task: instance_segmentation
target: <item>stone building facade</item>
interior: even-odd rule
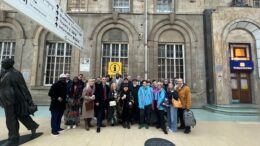
[[[193,107],[201,107],[206,104],[231,104],[235,102],[255,104],[260,104],[259,84],[260,52],[260,17],[259,0],[190,0],[148,0],[148,23],[147,27],[148,43],[148,79],[158,79],[180,77],[184,78],[186,83],[191,87],[193,96]],[[47,94],[50,86],[58,77],[59,73],[68,72],[73,76],[82,73],[87,78],[103,76],[107,74],[107,64],[111,61],[119,61],[123,63],[123,75],[140,76],[144,79],[145,53],[145,0],[56,0],[81,27],[84,32],[84,49],[80,50],[71,46],[33,21],[8,6],[1,0],[0,5],[0,60],[6,57],[13,57],[16,63],[15,67],[22,72],[37,103],[48,104],[49,100]],[[243,76],[244,70],[230,70],[230,48],[233,44],[249,46],[254,69],[249,71],[245,71],[247,78],[234,78],[235,74]],[[90,58],[90,71],[80,71],[80,58]],[[241,100],[247,85],[250,100]],[[245,87],[235,91],[235,87],[241,86]]]

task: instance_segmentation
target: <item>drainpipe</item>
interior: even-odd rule
[[[148,43],[147,38],[148,40],[147,35],[147,28],[148,26],[147,27],[148,23],[147,8],[148,10],[147,5],[147,0],[145,0],[145,39],[144,37],[145,41],[145,79],[149,78],[148,77],[148,54],[147,41]]]

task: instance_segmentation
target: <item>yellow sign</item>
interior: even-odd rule
[[[108,65],[108,75],[112,75],[110,76],[115,75],[117,74],[115,73],[118,73],[122,75],[122,63],[120,62],[109,62]]]

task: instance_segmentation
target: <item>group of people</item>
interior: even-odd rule
[[[84,126],[87,131],[92,127],[91,122],[92,119],[96,119],[97,123],[96,132],[99,133],[102,127],[107,127],[103,122],[107,118],[107,123],[112,126],[122,124],[123,128],[131,129],[131,124],[138,123],[140,129],[144,128],[148,129],[151,125],[155,124],[156,128],[161,128],[164,133],[168,135],[168,131],[175,132],[179,129],[184,129],[184,133],[188,134],[192,131],[189,126],[185,126],[183,116],[184,110],[189,110],[191,107],[191,95],[190,88],[185,84],[181,78],[177,78],[169,82],[166,79],[163,83],[155,80],[154,81],[134,79],[132,80],[130,76],[124,79],[121,78],[120,74],[116,74],[115,78],[104,77],[95,79],[89,79],[84,82],[83,79],[83,75],[75,76],[72,81],[69,74],[61,74],[59,81],[58,81],[52,85],[49,91],[49,95],[51,98],[50,110],[52,115],[51,120],[52,135],[56,136],[65,129],[60,128],[62,117],[64,114],[65,125],[67,125],[67,129],[75,128],[79,125],[81,117],[84,121]],[[180,101],[182,107],[175,107],[172,100]],[[155,115],[156,123],[151,123],[151,115]],[[179,122],[180,126],[178,128],[177,126]],[[167,116],[167,123],[165,120]]]

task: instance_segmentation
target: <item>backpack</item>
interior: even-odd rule
[[[183,114],[185,126],[192,126],[194,129],[194,127],[196,124],[196,120],[194,115],[192,111],[190,110],[184,110],[184,113]]]

